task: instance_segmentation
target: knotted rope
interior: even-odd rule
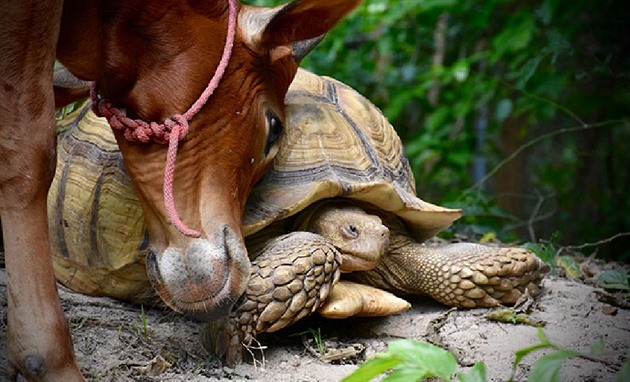
[[[92,106],[95,114],[106,118],[113,129],[123,131],[126,139],[133,142],[155,142],[159,144],[168,144],[164,176],[163,192],[166,212],[169,219],[182,234],[194,237],[199,237],[201,233],[190,228],[183,223],[176,210],[173,195],[173,181],[179,141],[184,139],[189,129],[189,122],[206,103],[217,87],[226,70],[232,52],[236,27],[236,0],[229,0],[229,12],[228,27],[225,46],[218,66],[211,80],[201,95],[184,114],[177,114],[160,123],[152,122],[148,123],[142,120],[127,117],[125,109],[117,108],[110,102],[98,95],[95,82],[92,83],[91,90]]]

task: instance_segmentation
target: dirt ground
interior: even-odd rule
[[[407,338],[430,341],[451,351],[457,356],[460,370],[465,370],[478,361],[485,361],[489,381],[506,381],[511,373],[515,350],[538,343],[537,330],[530,326],[495,322],[485,319],[489,309],[453,310],[424,299],[411,299],[412,309],[402,314],[385,318],[358,318],[342,320],[325,320],[316,316],[278,333],[270,334],[260,339],[265,350],[254,351],[258,362],[241,364],[233,368],[224,367],[204,350],[200,343],[202,325],[167,311],[145,308],[145,321],[140,307],[105,298],[95,298],[79,295],[60,288],[65,311],[70,323],[79,364],[88,379],[96,381],[216,381],[239,380],[266,381],[339,381],[354,370],[362,361],[385,349],[392,339]],[[589,359],[579,358],[567,361],[561,371],[561,381],[614,381],[630,347],[630,309],[622,307],[628,300],[616,301],[602,289],[564,278],[550,276],[545,279],[543,293],[532,305],[532,319],[546,321],[545,333],[557,344],[585,352],[600,338],[605,344],[604,350]],[[4,269],[0,269],[0,375],[6,374],[6,279]],[[349,358],[330,362],[320,359],[310,335],[302,333],[310,329],[320,329],[322,338],[333,353],[347,354]],[[525,358],[517,370],[515,381],[525,381],[531,366],[544,352],[538,352]]]

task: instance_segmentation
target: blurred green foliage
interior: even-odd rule
[[[432,344],[411,339],[400,339],[389,342],[387,351],[377,354],[362,364],[350,374],[344,378],[341,382],[361,382],[370,381],[380,375],[383,382],[432,381],[452,381],[456,375],[458,382],[483,382],[487,380],[484,362],[479,362],[465,372],[456,373],[457,362],[452,353]],[[516,350],[512,373],[509,382],[514,381],[517,369],[525,357],[543,350],[548,352],[539,357],[529,370],[527,377],[527,382],[560,382],[562,366],[570,358],[582,358],[588,360],[594,360],[596,355],[601,354],[605,347],[605,343],[600,339],[592,344],[588,352],[582,352],[572,349],[562,347],[551,340],[540,327],[537,331],[539,342],[531,346]],[[627,381],[630,361],[626,360],[617,375],[617,381]]]
[[[303,66],[319,74],[332,76],[352,86],[381,108],[400,134],[414,171],[419,195],[427,200],[464,209],[467,217],[457,230],[466,229],[468,234],[479,235],[492,231],[502,240],[549,238],[555,230],[560,232],[560,243],[569,244],[600,240],[630,229],[630,152],[627,148],[630,137],[630,45],[630,11],[621,2],[577,0],[505,1],[405,0],[401,1],[365,0],[361,6],[326,37],[319,47],[304,60]],[[627,236],[596,248],[605,255],[630,261],[630,242]],[[536,141],[508,161],[495,173],[492,169],[531,139]],[[284,1],[258,0],[248,3],[271,6]]]

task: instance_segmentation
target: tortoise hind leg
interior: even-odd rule
[[[446,305],[467,308],[496,306],[502,304],[513,305],[525,291],[534,296],[540,293],[539,284],[549,267],[531,252],[521,248],[499,248],[470,243],[459,243],[436,247],[420,244],[400,232],[392,232],[390,251],[376,268],[370,271],[353,273],[349,276],[354,280],[401,294],[414,294],[427,295]]]
[[[327,297],[333,285],[339,280],[341,258],[339,253],[329,241],[318,235],[306,232],[294,232],[272,240],[261,249],[261,253],[252,262],[251,278],[238,306],[230,315],[228,319],[209,324],[203,335],[202,341],[205,348],[230,365],[242,362],[242,351],[253,343],[258,334],[266,332],[275,332],[313,313]]]

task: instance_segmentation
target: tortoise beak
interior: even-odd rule
[[[250,265],[245,248],[232,230],[226,226],[212,239],[194,239],[184,248],[169,247],[162,251],[150,250],[147,256],[147,273],[153,287],[165,303],[174,310],[185,314],[197,320],[207,322],[228,316],[236,300],[242,295],[249,279]]]

